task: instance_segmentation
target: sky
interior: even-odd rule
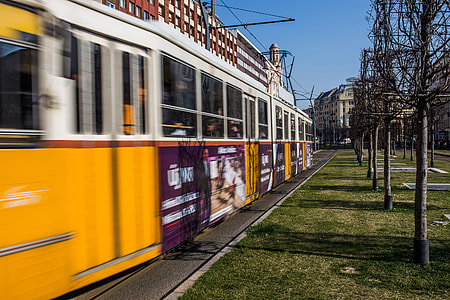
[[[367,20],[368,13],[370,6],[370,0],[227,0],[216,0],[216,13],[225,25],[232,25],[241,23],[260,22],[281,20],[277,17],[252,13],[247,11],[232,9],[233,13],[241,20],[236,19],[225,6],[291,18],[296,21],[262,25],[248,26],[248,31],[243,27],[237,28],[261,51],[267,51],[272,44],[277,44],[280,49],[290,51],[295,58],[292,73],[292,82],[295,90],[306,96],[295,96],[299,98],[308,98],[314,86],[313,100],[319,94],[345,83],[347,78],[358,76],[359,71],[361,50],[371,46],[368,37],[370,25]],[[297,105],[303,109],[309,107],[309,100],[300,100]],[[252,33],[256,38],[252,37]]]

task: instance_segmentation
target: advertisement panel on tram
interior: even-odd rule
[[[245,205],[246,198],[245,171],[245,145],[220,146],[208,147],[200,145],[198,146],[184,146],[160,148],[161,207],[163,252],[173,247],[182,241],[194,235],[209,225]]]

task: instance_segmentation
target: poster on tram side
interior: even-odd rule
[[[312,166],[313,160],[312,162],[313,154],[313,150],[312,145],[311,143],[307,143],[306,146],[306,168],[308,168]]]
[[[277,186],[283,182],[285,181],[285,170],[286,166],[285,165],[285,144],[283,143],[278,143],[278,142],[273,144],[273,150],[274,168],[273,166],[274,180],[273,187]]]
[[[297,159],[298,161],[297,155],[298,143],[294,143],[294,142],[290,144],[291,165],[291,177],[294,177],[297,173]]]
[[[272,168],[273,164],[272,155],[272,144],[260,144],[260,193],[261,195],[267,192],[271,189],[273,181],[273,177]]]
[[[298,157],[297,164],[298,172],[299,174],[302,170],[303,171],[304,164],[303,155],[303,143],[299,143],[297,145],[298,153]]]
[[[204,145],[191,145],[180,143],[179,147],[163,147],[159,148],[160,168],[161,202],[160,212],[162,220],[162,251],[165,252],[186,239],[191,237],[210,224],[219,220],[245,204],[246,197],[245,172],[245,146],[241,145],[208,147]]]
[[[209,151],[209,156],[208,161],[210,166],[211,194],[210,198],[211,204],[211,214],[209,219],[210,223],[216,222],[225,216],[245,205],[246,201],[246,184],[245,161],[245,145],[232,145],[208,147]]]

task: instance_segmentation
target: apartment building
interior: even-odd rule
[[[351,124],[351,113],[354,104],[353,91],[352,85],[348,84],[343,84],[338,87],[325,92],[321,92],[319,96],[314,101],[314,106],[316,114],[315,118],[316,122],[316,128],[319,138],[324,142],[339,142],[349,137],[349,131]]]
[[[204,46],[206,45],[206,25],[204,21],[200,5],[197,0],[96,0],[103,4],[127,14],[134,16],[145,21],[158,20],[174,26],[178,30],[196,42]],[[235,66],[237,62],[237,46],[236,37],[231,34],[224,28],[217,28],[210,31],[211,52],[215,54],[224,60]],[[212,28],[223,26],[217,16],[212,17],[210,9],[207,9],[208,13],[208,22]]]

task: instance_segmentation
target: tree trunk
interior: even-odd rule
[[[363,159],[364,142],[364,136],[365,136],[363,132],[362,134],[361,140],[360,151],[360,166],[363,166],[363,161],[364,157]]]
[[[431,149],[430,166],[433,167],[434,167],[434,151],[435,137],[434,132],[435,128],[433,118],[434,120],[433,116],[430,121],[431,140]]]
[[[377,150],[378,130],[378,126],[376,126],[374,130],[373,137],[374,135],[373,142],[373,174],[372,179],[373,179],[372,183],[373,187],[373,191],[378,191],[378,185],[377,166]]]
[[[404,126],[403,128],[404,132],[403,133],[403,142],[404,152],[403,159],[406,159],[406,151],[407,147],[406,142],[406,131]]]
[[[410,160],[413,161],[414,159],[413,151],[414,149],[414,142],[413,137],[415,136],[411,135],[411,147],[410,156]]]
[[[427,264],[429,261],[429,241],[427,237],[427,211],[426,207],[427,199],[427,171],[428,167],[427,158],[427,150],[428,128],[427,124],[428,104],[422,100],[417,107],[418,112],[417,145],[416,156],[417,164],[416,179],[415,202],[415,227],[414,250],[414,261],[418,264]]]
[[[396,151],[395,150],[396,146],[395,142],[395,138],[392,138],[392,149],[391,147],[392,150],[391,151],[394,156],[396,155]]]
[[[369,136],[368,151],[368,165],[367,178],[372,178],[372,164],[373,166],[372,157],[372,148],[373,138],[373,134],[370,130],[369,132]]]
[[[393,200],[391,190],[390,164],[391,142],[390,144],[391,136],[391,122],[389,118],[385,118],[385,127],[384,160],[384,188],[385,192],[384,203],[384,209],[389,210],[393,210]]]

